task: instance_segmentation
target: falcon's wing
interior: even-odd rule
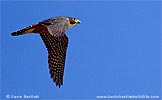
[[[66,51],[68,44],[68,37],[64,34],[63,36],[55,37],[53,36],[49,33],[41,33],[40,35],[45,44],[48,51],[48,61],[51,77],[56,84],[56,86],[57,86],[61,87],[59,86],[63,85],[63,80],[64,68],[66,55]]]

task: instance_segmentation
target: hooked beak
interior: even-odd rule
[[[82,22],[79,20],[77,20],[77,24],[80,24]]]

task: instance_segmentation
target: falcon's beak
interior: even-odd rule
[[[80,24],[82,22],[79,20],[77,20],[77,24]]]

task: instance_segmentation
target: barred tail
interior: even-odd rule
[[[30,26],[25,28],[20,30],[19,30],[10,34],[13,36],[16,36],[30,33],[34,33],[32,32],[36,29],[34,27]]]
[[[12,36],[16,36],[24,34],[25,33],[20,32],[22,31],[19,31],[11,33]]]

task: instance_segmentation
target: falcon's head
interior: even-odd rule
[[[75,26],[76,25],[81,23],[77,18],[69,17],[67,17],[68,23],[67,28],[71,28]]]

